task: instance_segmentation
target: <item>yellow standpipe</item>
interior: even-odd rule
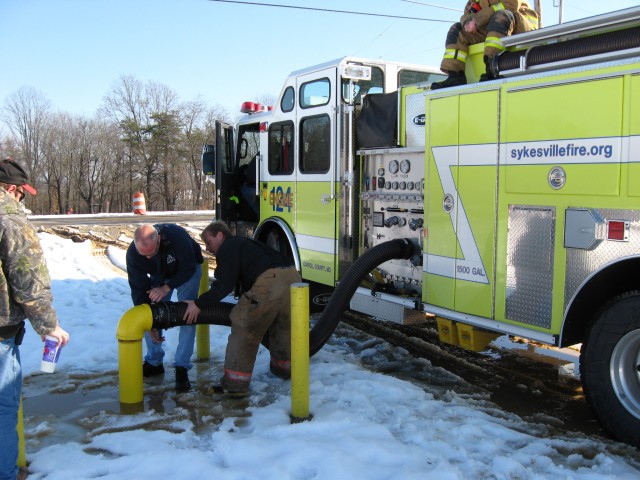
[[[21,396],[18,414],[17,430],[18,434],[18,452],[17,467],[26,467],[26,451],[24,435],[24,422],[23,407],[22,398]]]
[[[117,333],[119,356],[119,368],[120,402],[126,404],[139,403],[143,401],[142,347],[142,340],[144,333],[152,328],[152,317],[150,305],[142,304],[129,309],[121,318],[118,324]]]
[[[210,329],[208,324],[198,324],[196,327],[196,354],[198,359],[205,360],[210,359]],[[208,264],[208,259],[205,258],[202,264],[202,273],[199,290],[199,296],[209,290],[208,275],[209,271]]]
[[[292,406],[291,421],[295,423],[311,419],[309,411],[309,285],[305,283],[293,283],[291,287],[291,402]]]

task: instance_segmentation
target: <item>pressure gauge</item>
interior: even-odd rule
[[[397,160],[392,160],[389,164],[389,171],[391,174],[395,174],[397,173],[399,168],[399,164]]]
[[[397,181],[395,181],[391,183],[391,187],[393,190],[397,190],[399,186],[399,185]]]
[[[413,190],[414,188],[414,182],[410,181],[406,183],[408,184],[406,185],[408,190]]]
[[[401,173],[406,174],[410,171],[410,162],[407,158],[400,163],[400,169]]]
[[[404,190],[408,187],[407,186],[406,182],[403,181],[399,183],[399,188],[400,190]]]
[[[384,168],[383,167],[379,167],[377,172],[378,174],[378,176],[384,176],[385,172]]]

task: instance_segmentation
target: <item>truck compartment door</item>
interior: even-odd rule
[[[426,277],[426,302],[432,304],[479,316],[493,317],[495,230],[498,148],[498,91],[489,91],[483,93],[428,99],[428,151],[427,226],[425,265]]]

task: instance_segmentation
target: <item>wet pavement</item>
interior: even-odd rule
[[[247,408],[250,404],[257,405],[268,400],[268,396],[258,395],[248,399],[232,399],[210,393],[211,379],[220,377],[219,367],[207,361],[198,361],[189,373],[194,387],[190,392],[175,393],[173,371],[168,368],[164,375],[144,379],[144,399],[142,403],[130,405],[120,403],[119,398],[118,372],[114,370],[102,372],[69,373],[64,375],[35,374],[24,378],[23,403],[25,419],[25,438],[27,451],[40,449],[47,446],[71,441],[87,443],[93,436],[121,430],[132,429],[175,431],[181,420],[192,422],[194,432],[203,434],[216,430],[225,418],[233,417],[237,426],[242,425],[250,414]],[[131,417],[131,422],[113,419],[127,415]]]
[[[530,358],[515,351],[492,349],[481,354],[473,354],[413,336],[407,336],[395,329],[378,337],[363,330],[363,324],[350,316],[346,320],[360,328],[342,322],[329,342],[349,362],[358,364],[366,369],[399,378],[419,386],[436,398],[447,402],[455,396],[462,397],[476,408],[494,416],[518,415],[541,437],[556,435],[571,437],[585,436],[604,443],[608,453],[623,456],[640,468],[640,453],[637,449],[612,441],[600,427],[583,398],[577,377],[565,374],[566,364],[556,359],[548,364]],[[183,420],[198,434],[204,435],[217,430],[225,419],[233,417],[236,428],[246,424],[253,408],[270,404],[276,395],[288,394],[288,382],[275,382],[253,389],[250,397],[239,400],[209,393],[209,388],[221,375],[221,365],[216,360],[196,361],[190,373],[193,389],[185,393],[175,393],[173,371],[168,367],[164,375],[145,379],[143,403],[136,405],[119,404],[118,371],[92,372],[74,372],[63,375],[35,374],[25,378],[23,394],[27,451],[35,451],[50,445],[70,442],[88,443],[96,435],[130,429],[178,431]],[[434,336],[426,327],[422,327],[426,333],[425,337]],[[109,452],[87,452],[104,455]]]

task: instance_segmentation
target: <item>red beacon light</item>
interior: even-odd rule
[[[256,109],[257,105],[253,102],[247,101],[242,103],[241,108],[241,113],[247,113],[249,114],[254,113],[259,110]]]
[[[250,114],[269,111],[273,111],[273,106],[267,106],[254,102],[248,101],[242,103],[241,109],[241,113]]]

